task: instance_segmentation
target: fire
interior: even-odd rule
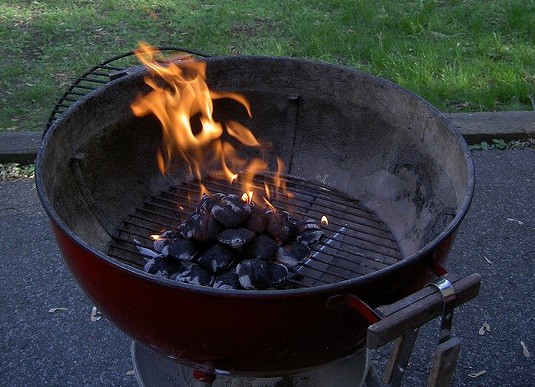
[[[145,78],[145,82],[152,90],[148,93],[136,99],[131,105],[132,112],[137,116],[155,115],[161,123],[163,135],[163,149],[158,150],[156,157],[158,168],[163,175],[167,172],[174,157],[178,156],[185,160],[189,168],[189,172],[201,183],[201,192],[208,192],[202,183],[204,176],[212,176],[226,179],[231,184],[239,179],[248,202],[262,203],[261,197],[270,198],[271,193],[268,182],[263,185],[255,183],[255,176],[269,172],[268,162],[260,158],[244,159],[238,156],[234,146],[228,141],[221,140],[223,135],[237,141],[240,147],[248,147],[257,148],[259,154],[265,154],[260,143],[249,129],[237,121],[219,122],[213,118],[213,100],[225,98],[234,100],[244,108],[250,118],[252,115],[250,104],[242,94],[230,92],[218,92],[210,90],[206,82],[206,62],[198,61],[186,55],[165,59],[157,49],[145,43],[141,43],[135,53],[138,59],[147,67],[149,74]],[[287,194],[285,183],[280,177],[285,167],[283,162],[277,157],[277,170],[271,182],[275,188]]]
[[[251,191],[244,192],[241,198],[244,201],[248,204],[251,204],[253,201],[254,192],[250,190]]]
[[[320,221],[322,225],[327,226],[329,223],[327,216],[324,215],[322,216]]]

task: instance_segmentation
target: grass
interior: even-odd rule
[[[65,88],[88,68],[119,53],[131,50],[142,40],[155,45],[177,45],[217,55],[247,54],[304,57],[345,64],[391,80],[422,96],[443,111],[533,110],[530,97],[535,88],[535,1],[521,0],[380,1],[346,0],[291,0],[276,2],[233,0],[222,1],[166,0],[57,0],[39,1],[3,0],[0,4],[0,37],[3,43],[0,49],[0,130],[42,130],[53,107]]]

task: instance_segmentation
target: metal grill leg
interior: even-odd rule
[[[393,387],[397,387],[401,385],[402,378],[404,373],[407,368],[417,336],[419,330],[418,328],[410,330],[397,339],[394,345],[383,379],[385,383]]]

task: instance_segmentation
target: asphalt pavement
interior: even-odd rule
[[[61,258],[52,235],[47,217],[38,200],[33,180],[0,182],[0,386],[137,386],[130,355],[130,340],[104,317],[91,322],[92,302],[83,294]],[[456,309],[452,330],[463,342],[454,379],[454,386],[535,386],[535,306],[534,297],[535,275],[535,149],[473,151],[476,170],[476,193],[471,207],[461,227],[447,265],[447,269],[461,275],[480,273],[483,278],[479,297]],[[425,385],[434,346],[438,336],[438,320],[422,329],[403,385],[410,386]],[[379,363],[385,355],[380,352],[375,357]]]

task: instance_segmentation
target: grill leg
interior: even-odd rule
[[[407,368],[418,333],[418,328],[408,331],[396,340],[389,362],[385,371],[383,381],[393,387],[400,386],[404,372]]]
[[[461,345],[461,339],[454,337],[437,346],[434,357],[433,364],[427,386],[430,387],[446,387],[451,385],[451,383]]]

